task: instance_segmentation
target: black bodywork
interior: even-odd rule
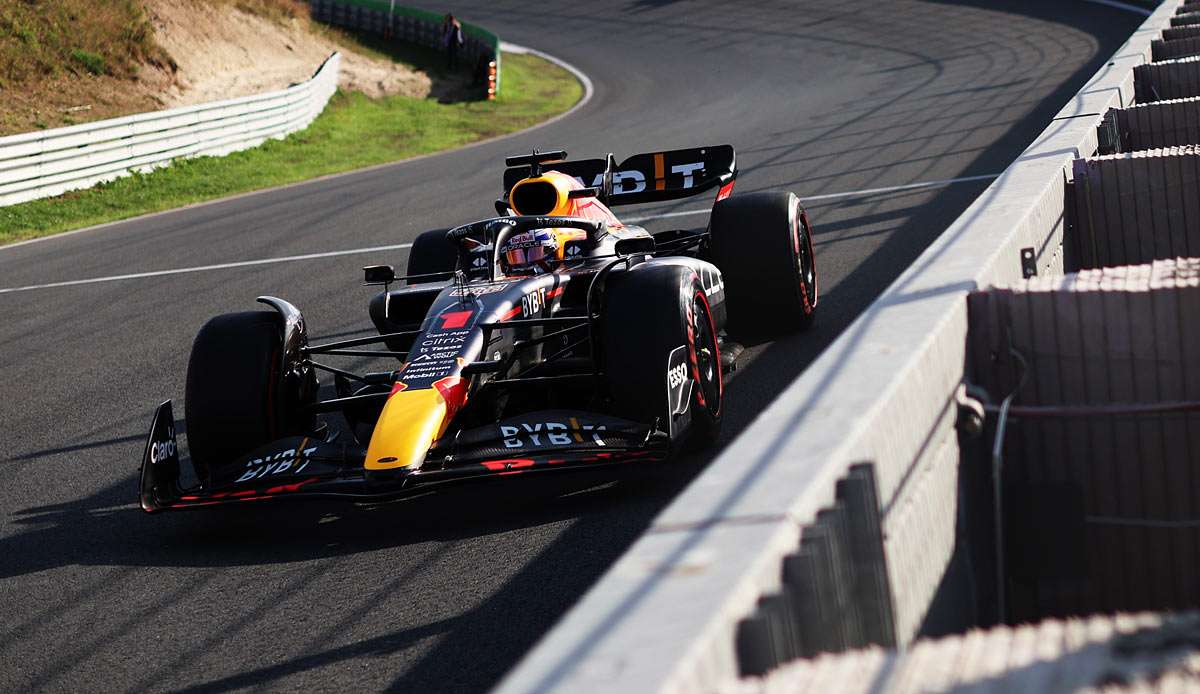
[[[181,490],[179,455],[170,400],[157,408],[141,467],[139,494],[143,510],[154,511],[282,497],[329,497],[368,501],[396,499],[433,484],[467,479],[666,460],[689,429],[688,407],[673,408],[667,421],[634,422],[606,412],[605,383],[619,365],[606,364],[598,336],[619,327],[605,325],[604,289],[614,276],[657,265],[683,266],[700,278],[717,331],[726,324],[722,273],[705,258],[706,231],[675,230],[652,235],[640,227],[576,218],[505,215],[453,228],[446,235],[459,251],[455,271],[419,277],[395,277],[390,268],[368,268],[367,281],[385,286],[370,302],[369,313],[379,335],[310,345],[303,317],[290,303],[270,297],[259,298],[280,315],[283,329],[282,372],[303,380],[331,374],[336,396],[303,405],[314,413],[342,413],[351,430],[334,436],[327,427],[309,435],[281,438],[218,468],[207,485]],[[396,390],[424,388],[458,378],[470,394],[419,465],[395,472],[364,469],[367,442],[387,398]],[[736,175],[732,147],[666,153],[669,157],[706,162],[706,168],[689,170],[686,188],[680,179],[639,191],[621,184],[637,177],[622,173],[636,166],[643,179],[656,173],[652,155],[639,155],[617,167],[612,159],[547,164],[601,184],[592,192],[610,205],[671,199],[718,188],[727,196]],[[568,260],[556,273],[503,277],[497,251],[507,236],[545,227],[580,229],[587,237],[565,252]],[[353,373],[327,362],[337,356],[398,359],[399,368],[373,373]],[[514,182],[537,171],[548,155],[511,159],[500,207]],[[663,380],[670,402],[686,400],[692,384]],[[639,341],[638,331],[628,331],[627,340]]]

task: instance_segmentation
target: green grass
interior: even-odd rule
[[[569,72],[532,55],[504,54],[502,90],[497,100],[448,103],[400,96],[374,100],[357,93],[337,93],[320,117],[307,129],[280,141],[271,140],[259,147],[225,156],[178,160],[169,167],[147,174],[135,175],[66,195],[0,208],[0,244],[53,234],[61,231],[108,222],[262,188],[285,184],[442,150],[522,129],[568,109],[582,97],[582,87]]]
[[[139,65],[149,62],[166,62],[168,58],[153,40],[153,29],[140,2],[133,0],[0,0],[0,86],[20,88],[27,80],[60,74],[64,69],[77,74],[111,74],[123,77],[134,76]]]

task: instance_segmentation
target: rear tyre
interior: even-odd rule
[[[304,413],[302,406],[315,398],[315,383],[283,373],[281,316],[274,312],[252,311],[218,315],[202,327],[194,342],[187,371],[185,405],[189,447],[197,475],[203,485],[210,486],[215,471],[259,447],[279,438],[311,432],[315,424],[314,415]]]
[[[715,442],[719,435],[722,416],[723,382],[715,321],[700,279],[691,268],[677,265],[644,265],[608,278],[602,340],[603,364],[614,415],[634,421],[657,425],[661,430],[673,432],[673,448],[686,442],[703,446]],[[691,385],[686,411],[690,416],[690,429],[685,433],[674,430],[683,427],[685,417],[673,413],[673,403],[669,402],[670,362],[673,354],[685,364],[680,373]]]
[[[423,275],[435,273],[453,273],[456,268],[458,258],[457,249],[446,237],[446,229],[438,229],[425,232],[419,235],[411,247],[407,264],[407,275]],[[408,281],[409,285],[438,281],[445,278],[430,277]]]
[[[814,319],[818,298],[818,285],[811,230],[807,215],[796,196],[789,192],[769,191],[735,196],[716,202],[711,216],[709,249],[713,261],[723,273],[728,311],[729,333],[739,338],[772,337],[808,328]]]

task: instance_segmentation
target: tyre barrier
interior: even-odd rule
[[[1193,440],[1200,427],[1200,359],[1200,325],[1190,318],[1200,312],[1200,257],[1127,264],[1116,258],[1099,268],[1059,277],[1036,277],[973,293],[968,297],[970,382],[997,401],[1006,394],[1019,393],[1002,436],[1004,571],[1008,623],[1100,613],[1180,609],[1200,605],[1200,490],[1192,485],[1197,460]],[[963,470],[986,471],[990,450],[983,450]],[[989,418],[989,430],[977,440],[986,449],[994,447],[996,419]],[[981,473],[974,482],[985,492],[992,482]],[[974,564],[989,562],[991,557],[981,551]],[[1176,255],[1176,249],[1160,249],[1164,256]],[[1131,221],[1140,230],[1149,220]]]
[[[1162,41],[1173,41],[1188,38],[1200,37],[1200,26],[1184,26],[1165,29],[1162,32]]]
[[[1189,38],[1182,38],[1174,41],[1160,40],[1154,41],[1152,47],[1154,62],[1200,55],[1200,30],[1197,35]]]
[[[1200,57],[1190,57],[1138,65],[1134,70],[1136,93],[1135,97],[1138,103],[1144,103],[1193,97],[1200,94]]]
[[[1132,152],[1181,146],[1200,142],[1200,97],[1140,104],[1112,111],[1110,117],[1115,118],[1116,138],[1110,148],[1101,150],[1101,154],[1115,154],[1119,152]]]
[[[1200,203],[1200,145],[1188,145],[1078,159],[1073,164],[1074,188],[1074,222],[1069,239],[1068,270],[1146,264],[1158,259],[1193,257],[1200,255]]]
[[[1189,12],[1172,17],[1170,21],[1172,27],[1179,27],[1196,25],[1200,25],[1200,12]]]
[[[386,39],[399,41],[438,51],[442,49],[441,26],[444,18],[436,13],[396,4],[393,0],[309,0],[313,18],[326,23],[382,36]],[[472,66],[474,76],[487,99],[494,99],[499,92],[501,59],[500,40],[497,35],[476,25],[463,22],[464,43],[461,55],[465,64]]]

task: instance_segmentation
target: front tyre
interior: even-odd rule
[[[198,477],[204,486],[210,486],[215,471],[257,448],[280,438],[312,432],[316,419],[304,406],[315,400],[315,377],[297,375],[296,370],[283,368],[283,319],[275,312],[252,311],[218,315],[202,327],[194,342],[187,371],[185,398],[186,421],[190,453]]]
[[[703,446],[715,442],[719,435],[723,409],[723,380],[716,324],[702,284],[694,270],[687,266],[648,264],[611,276],[606,287],[603,335],[603,365],[614,416],[657,426],[672,436],[673,448],[686,442]]]
[[[773,337],[808,328],[814,319],[818,298],[818,285],[811,226],[798,197],[789,192],[768,191],[733,196],[716,203],[711,216],[709,250],[713,262],[722,272],[727,300],[729,333],[737,337]]]

